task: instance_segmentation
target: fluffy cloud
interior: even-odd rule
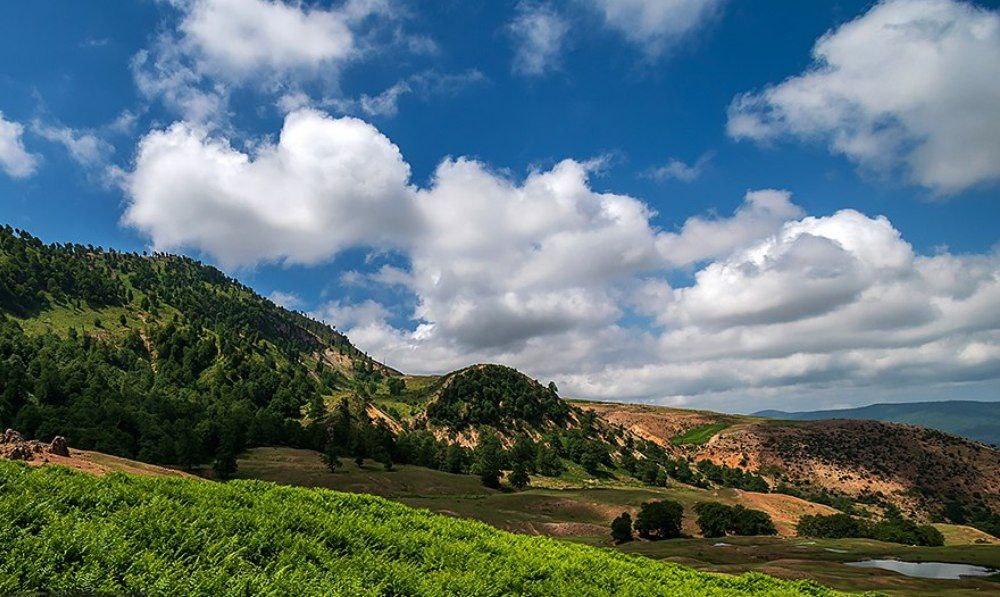
[[[316,311],[312,315],[317,318],[326,321],[333,322],[337,325],[350,328],[355,327],[373,325],[384,325],[384,321],[392,314],[384,306],[370,299],[358,303],[350,304],[339,301],[335,301],[324,304]]]
[[[691,217],[674,232],[658,229],[651,209],[634,197],[594,190],[589,178],[593,163],[567,160],[519,179],[468,158],[445,159],[422,189],[410,183],[408,166],[393,143],[365,122],[304,109],[290,113],[278,140],[242,152],[220,137],[183,123],[148,135],[141,144],[134,171],[127,176],[128,208],[125,220],[148,234],[157,248],[196,247],[228,265],[251,265],[260,261],[319,262],[348,247],[370,247],[402,258],[386,266],[378,256],[343,280],[357,288],[385,285],[385,292],[410,294],[405,311],[368,300],[357,304],[334,302],[318,307],[315,314],[344,329],[358,346],[398,367],[411,372],[440,372],[478,361],[500,361],[558,383],[568,394],[612,399],[697,400],[699,404],[743,408],[795,405],[787,400],[839,391],[869,399],[905,387],[921,394],[956,387],[967,391],[997,386],[1000,374],[1000,253],[918,255],[886,218],[845,210],[824,216],[807,216],[785,190],[753,190],[729,217]],[[682,267],[694,274],[688,283],[671,286],[669,272]],[[390,323],[409,317],[414,325],[402,328]]]
[[[630,41],[643,47],[649,55],[658,55],[687,35],[691,33],[717,13],[722,4],[722,0],[583,0],[600,13],[608,27],[620,32]]]
[[[137,54],[132,66],[137,86],[146,96],[159,98],[193,122],[206,122],[225,118],[231,88],[247,84],[279,89],[305,79],[320,79],[334,85],[340,68],[367,51],[364,34],[368,23],[374,18],[391,19],[394,13],[390,0],[348,0],[337,7],[328,9],[310,8],[300,3],[281,0],[171,0],[180,15],[175,30],[162,34],[151,49]]]
[[[431,187],[418,193],[417,202],[427,226],[410,248],[411,274],[410,287],[421,300],[415,316],[432,324],[434,334],[469,348],[509,348],[532,338],[612,322],[621,315],[612,291],[614,283],[627,282],[634,273],[655,266],[660,260],[647,206],[632,197],[594,192],[588,185],[586,165],[567,159],[546,172],[532,172],[521,184],[490,171],[482,164],[468,159],[447,160],[438,167]]]
[[[351,0],[339,9],[326,10],[309,8],[276,0],[195,0],[183,3],[184,16],[179,26],[181,42],[205,70],[224,77],[241,78],[258,75],[260,71],[277,72],[302,69],[312,70],[346,60],[357,50],[352,25],[378,9],[380,2]]]
[[[38,167],[39,157],[28,152],[23,143],[24,126],[14,121],[4,120],[2,111],[0,113],[0,166],[7,175],[13,178],[25,178],[33,174]]]
[[[874,6],[868,12],[820,38],[813,49],[814,64],[803,73],[761,91],[738,96],[729,108],[728,130],[732,137],[765,141],[784,135],[826,142],[834,152],[841,153],[865,167],[883,171],[901,168],[909,180],[945,195],[1000,178],[1000,13],[955,0],[886,0]]]
[[[267,298],[277,305],[281,306],[287,309],[296,309],[302,306],[303,302],[302,298],[294,292],[287,292],[279,290],[275,290],[268,295]]]
[[[726,256],[732,251],[773,233],[786,221],[803,215],[802,209],[791,202],[791,195],[788,191],[768,189],[748,192],[743,203],[730,218],[707,219],[697,216],[687,219],[678,233],[662,233],[657,240],[659,250],[670,264],[676,266],[687,266],[707,259]]]
[[[995,380],[1000,376],[1000,313],[994,308],[1000,298],[1000,254],[918,256],[885,218],[872,218],[848,209],[826,217],[808,217],[785,224],[776,235],[748,246],[698,271],[694,285],[660,293],[658,362],[635,367],[623,363],[605,368],[598,374],[577,374],[567,384],[589,394],[646,397],[652,388],[672,396],[741,392],[745,396],[775,388],[795,395],[832,388],[868,388],[858,399],[871,401],[872,394],[900,386],[923,392],[922,384],[952,386]]]
[[[542,75],[558,66],[560,56],[569,28],[569,22],[550,5],[521,2],[518,6],[516,16],[508,27],[516,45],[513,66],[514,72],[530,76]]]
[[[195,248],[209,254],[226,266],[235,267],[266,261],[316,263],[349,246],[369,244],[393,246],[400,237],[407,238],[419,218],[408,196],[409,166],[403,160],[397,147],[371,125],[353,118],[335,119],[305,108],[288,115],[277,143],[261,143],[250,152],[241,151],[196,125],[178,123],[165,130],[151,132],[140,143],[134,169],[126,178],[125,187],[131,201],[122,220],[147,234],[157,249]]]

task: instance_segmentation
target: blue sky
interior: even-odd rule
[[[674,403],[743,411],[767,407],[808,408],[921,398],[998,398],[1000,370],[997,317],[987,307],[997,294],[1000,157],[1000,61],[997,3],[926,0],[886,2],[786,2],[611,0],[516,2],[366,0],[288,3],[259,0],[148,1],[90,4],[49,1],[8,3],[0,26],[0,219],[51,241],[73,241],[137,250],[153,247],[191,255],[221,266],[261,292],[346,329],[358,344],[406,371],[441,372],[473,360],[499,360],[556,382],[572,395]]]

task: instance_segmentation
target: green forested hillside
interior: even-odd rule
[[[730,577],[696,572],[685,567],[544,538],[508,534],[479,523],[435,515],[374,497],[276,486],[268,483],[239,481],[221,484],[185,479],[157,479],[114,474],[99,478],[55,467],[33,469],[21,463],[0,463],[0,594],[45,592],[211,595],[281,594],[288,595],[512,595],[824,595],[832,592],[811,583],[781,581],[758,574]]]
[[[217,459],[231,461],[244,446],[266,444],[323,446],[323,430],[302,424],[304,411],[322,409],[322,400],[358,374],[370,375],[379,369],[334,329],[279,307],[214,268],[180,256],[121,253],[88,246],[46,244],[26,232],[0,227],[0,428],[13,427],[32,437],[48,439],[57,434],[66,436],[72,445],[153,462],[191,464]]]

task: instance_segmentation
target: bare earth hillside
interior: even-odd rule
[[[984,504],[994,509],[1000,506],[1000,451],[976,442],[917,426],[864,420],[774,421],[663,407],[606,403],[578,403],[579,407],[596,412],[602,419],[624,427],[635,434],[697,461],[705,459],[728,466],[745,468],[763,475],[774,484],[782,483],[802,489],[815,488],[851,497],[891,503],[921,518],[930,518],[940,512],[947,500]],[[677,438],[697,433],[701,428],[707,431],[703,441],[677,445]]]

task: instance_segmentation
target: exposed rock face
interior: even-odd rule
[[[60,456],[69,457],[70,455],[68,445],[66,439],[62,436],[56,436],[52,441],[49,447],[49,453]]]

